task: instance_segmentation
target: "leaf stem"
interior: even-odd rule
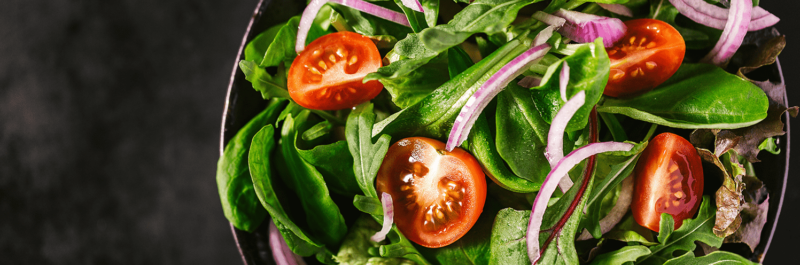
[[[341,119],[331,114],[326,111],[322,110],[309,109],[311,112],[316,114],[327,120],[332,123],[338,125],[345,125],[345,122]]]
[[[649,130],[644,139],[644,140],[649,141],[650,137],[651,138],[655,131],[658,126],[657,124],[652,124]]]

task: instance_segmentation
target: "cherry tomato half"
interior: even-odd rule
[[[678,31],[666,22],[653,19],[637,19],[626,21],[627,33],[608,50],[610,66],[609,80],[603,94],[614,97],[627,97],[645,93],[651,90],[665,81],[677,71],[683,60],[686,48],[684,40]]]
[[[338,32],[323,36],[313,41],[298,56],[293,62],[289,71],[287,84],[290,96],[294,101],[305,108],[323,110],[333,110],[349,108],[371,99],[378,95],[384,86],[375,80],[363,84],[362,79],[368,74],[376,71],[382,64],[381,56],[376,46],[369,38],[353,32]]]
[[[635,168],[634,189],[633,198],[631,207],[633,216],[637,223],[658,233],[661,213],[671,214],[675,223],[674,228],[678,229],[685,219],[692,217],[697,211],[701,201],[704,181],[701,160],[694,146],[688,141],[682,137],[671,133],[662,133],[652,139],[641,155]]]
[[[386,192],[393,197],[395,216],[395,224],[408,239],[424,247],[435,248],[449,245],[465,235],[476,222],[483,209],[486,196],[486,186],[485,175],[476,159],[461,148],[456,148],[451,152],[446,152],[444,143],[428,138],[414,137],[402,139],[390,147],[378,173],[376,186],[379,193]]]

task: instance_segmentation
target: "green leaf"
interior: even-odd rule
[[[650,254],[650,250],[644,246],[627,246],[618,250],[600,255],[595,258],[591,264],[596,265],[611,265],[622,264],[626,262],[634,262],[638,258],[645,255]]]
[[[474,63],[465,50],[458,46],[454,46],[447,51],[448,59],[448,72],[451,79],[455,77],[459,74],[465,71],[470,67],[474,65]]]
[[[762,143],[758,145],[758,149],[767,151],[772,154],[776,155],[780,154],[781,151],[777,143],[776,144],[776,139],[772,137],[770,137],[765,139]]]
[[[333,124],[326,120],[315,125],[309,129],[303,132],[301,139],[305,141],[310,141],[318,139],[323,136],[328,135],[333,128]]]
[[[548,207],[543,218],[542,227],[539,237],[539,244],[545,248],[538,262],[542,264],[579,264],[578,254],[575,248],[575,244],[576,234],[579,232],[580,224],[587,199],[585,195],[591,192],[594,179],[591,178],[582,196],[578,198],[578,193],[581,185],[575,185],[570,189],[554,204]],[[544,229],[556,227],[562,217],[568,214],[570,215],[560,231],[549,245],[543,246],[547,238],[553,232]],[[586,162],[583,162],[570,171],[571,175],[582,175]],[[580,183],[588,176],[583,176],[575,178],[575,183]],[[574,209],[570,209],[570,207],[576,199],[578,203]]]
[[[271,157],[276,144],[274,134],[274,128],[271,124],[265,126],[254,136],[248,158],[250,173],[258,199],[269,214],[279,230],[290,249],[295,253],[302,256],[309,256],[320,251],[323,245],[314,239],[305,231],[294,223],[285,211],[281,204],[272,184],[272,179],[277,177],[274,170],[271,165],[270,157]]]
[[[699,241],[705,243],[713,247],[718,247],[722,245],[723,238],[716,236],[712,230],[714,223],[716,209],[711,203],[710,196],[704,196],[702,203],[697,214],[697,218],[684,220],[683,224],[674,232],[664,228],[668,227],[672,227],[672,217],[668,214],[663,214],[661,222],[661,230],[659,234],[659,244],[649,248],[652,253],[642,257],[637,264],[662,264],[668,260],[674,258],[674,252],[679,251],[693,252],[696,247],[695,241]]]
[[[348,146],[346,141],[342,140],[326,145],[319,145],[309,150],[303,150],[296,147],[299,156],[304,160],[318,169],[323,176],[326,184],[334,193],[351,196],[361,191],[355,177],[353,170],[353,159],[349,152]]]
[[[689,252],[679,257],[666,261],[663,265],[704,265],[708,264],[723,265],[753,265],[758,264],[747,259],[737,254],[724,251],[716,251],[701,257],[695,257],[694,252]]]
[[[431,26],[435,25],[435,21],[438,13],[438,0],[432,0],[428,1],[424,0],[420,1],[420,4],[423,4],[423,12],[417,12],[407,7],[403,4],[401,0],[394,0],[395,4],[399,7],[406,16],[411,27],[416,34],[429,26],[427,19],[429,11],[433,16],[433,24],[430,25]],[[431,9],[432,6],[436,9]]]
[[[376,198],[378,198],[374,185],[377,172],[389,147],[391,137],[388,135],[381,135],[376,142],[373,143],[372,136],[373,125],[375,120],[375,115],[373,112],[373,105],[370,103],[362,103],[353,110],[347,118],[346,131],[346,136],[349,150],[354,160],[353,169],[359,186],[366,196]]]
[[[359,11],[355,9],[336,4],[331,4],[331,7],[344,18],[347,24],[356,32],[362,35],[373,37],[383,35],[389,35],[394,37],[399,40],[405,38],[407,34],[412,33],[411,28],[365,13]],[[392,1],[378,1],[372,3],[395,11],[402,12],[398,6]]]
[[[383,67],[379,68],[377,72],[368,74],[363,81],[379,80],[392,96],[392,101],[397,105],[402,108],[410,106],[418,102],[427,96],[438,87],[445,83],[448,79],[443,77],[448,76],[448,70],[447,55],[443,54],[434,58],[410,59],[400,60]]]
[[[530,218],[531,210],[525,210],[519,211],[509,208],[502,210],[496,215],[494,225],[492,229],[490,247],[491,259],[489,264],[496,264],[500,265],[511,264],[526,264],[530,262],[528,258],[526,240],[527,224]]]
[[[462,10],[446,25],[439,25],[426,29],[419,33],[422,41],[427,48],[440,53],[452,47],[460,44],[473,34],[480,33],[492,34],[501,32],[512,23],[517,16],[517,12],[523,7],[541,0],[478,0],[473,2]]]
[[[295,46],[297,35],[297,30],[299,26],[300,17],[299,15],[291,18],[280,29],[277,33],[266,51],[259,64],[262,67],[270,67],[280,65],[287,60],[290,64],[298,54],[295,51]],[[313,24],[309,30],[306,44],[307,45],[318,38],[331,32],[322,29],[318,24]]]
[[[239,62],[239,66],[245,75],[245,79],[251,82],[255,90],[260,91],[263,99],[278,98],[290,99],[290,96],[286,87],[286,80],[279,74],[273,78],[265,69],[260,67],[255,62],[243,60]]]
[[[769,105],[767,97],[763,91],[751,83],[739,77],[728,73],[716,66],[707,64],[694,64],[684,63],[674,75],[659,87],[645,94],[629,99],[620,99],[608,98],[597,107],[597,111],[602,112],[623,114],[635,119],[675,128],[692,129],[702,128],[721,129],[731,129],[745,127],[755,124],[766,118]],[[739,104],[746,101],[749,104]]]
[[[365,215],[361,215],[350,228],[348,233],[345,237],[337,254],[334,258],[338,264],[345,265],[353,265],[374,264],[372,265],[404,264],[409,265],[414,263],[401,258],[387,258],[371,255],[370,249],[378,248],[380,244],[371,241],[369,238],[381,229],[380,225]]]
[[[451,244],[443,247],[432,249],[423,249],[423,254],[431,260],[435,260],[442,264],[488,264],[491,256],[490,247],[492,233],[492,228],[495,218],[501,207],[499,203],[495,201],[487,200],[482,213],[479,218],[473,226],[463,237]]]
[[[632,215],[628,214],[614,229],[603,235],[603,238],[632,243],[632,242],[636,242],[646,246],[651,246],[658,245],[652,235],[653,235],[652,231],[639,225],[635,221]]]
[[[403,138],[411,136],[423,136],[441,140],[446,139],[456,117],[467,100],[478,88],[504,65],[529,48],[519,40],[514,40],[479,62],[438,88],[432,93],[415,104],[396,113],[376,124],[373,129],[373,136],[381,133],[391,135],[396,138]]]
[[[373,197],[369,197],[356,194],[353,203],[356,208],[360,211],[377,217],[383,216],[383,212],[382,205],[381,201]]]
[[[571,98],[580,91],[586,91],[586,102],[575,114],[566,127],[567,132],[580,130],[586,127],[590,113],[595,104],[599,101],[608,80],[610,62],[603,46],[602,39],[598,39],[594,42],[583,44],[575,53],[556,62],[549,67],[543,78],[539,87],[532,88],[533,100],[543,119],[549,124],[565,103],[561,98],[558,74],[561,70],[562,62],[566,61],[570,67],[570,79],[567,86],[567,99]]]
[[[279,109],[285,105],[285,100],[272,100],[266,109],[256,116],[237,132],[235,136],[228,142],[217,165],[216,181],[225,217],[237,228],[245,231],[252,232],[261,224],[267,213],[258,201],[250,175],[248,166],[247,153],[251,145],[251,138],[265,125],[275,121]]]
[[[293,188],[297,195],[301,198],[300,202],[306,215],[306,220],[312,232],[323,242],[327,245],[337,245],[345,235],[347,228],[344,222],[344,218],[330,196],[329,191],[323,177],[316,168],[301,158],[293,144],[297,138],[298,132],[306,121],[310,112],[306,110],[301,112],[295,119],[292,115],[288,115],[282,127],[281,136],[281,152],[289,171],[288,175],[281,175],[288,186]]]
[[[508,190],[519,193],[528,193],[537,191],[541,188],[541,183],[535,183],[519,177],[512,172],[501,158],[496,148],[495,142],[488,122],[486,116],[491,113],[483,112],[476,121],[471,130],[467,141],[469,144],[466,148],[477,159],[484,169],[488,177],[500,186]]]
[[[550,170],[550,165],[545,156],[546,141],[548,132],[550,126],[542,119],[532,100],[530,91],[512,82],[506,89],[498,94],[497,99],[496,122],[496,144],[497,150],[500,155],[516,175],[539,185],[543,182]]]
[[[282,23],[271,27],[267,30],[263,32],[258,35],[246,45],[244,53],[245,53],[245,61],[259,62],[263,60],[264,55],[280,29],[286,24]]]

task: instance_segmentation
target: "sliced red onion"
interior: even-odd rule
[[[608,232],[620,222],[629,209],[632,200],[633,184],[633,176],[629,176],[621,183],[622,187],[619,196],[610,212],[600,220],[601,233],[604,234]],[[594,237],[585,229],[577,239],[578,240],[588,240]]]
[[[305,46],[307,35],[316,16],[322,6],[329,2],[346,6],[402,25],[410,27],[407,17],[402,13],[397,12],[371,3],[360,0],[312,0],[305,9],[300,20],[298,30],[295,49],[297,53],[302,52]]]
[[[384,240],[392,228],[394,211],[393,206],[393,201],[391,195],[385,192],[381,194],[382,199],[381,200],[383,208],[383,224],[382,229],[370,238],[373,242],[380,242]]]
[[[731,5],[729,17],[721,36],[715,46],[701,61],[719,66],[725,64],[733,55],[740,46],[747,32],[747,29],[750,22],[752,6],[752,0],[738,0],[732,2]]]
[[[670,0],[670,2],[679,12],[697,23],[710,27],[718,29],[724,29],[728,18],[729,10],[706,2],[702,0]],[[752,8],[752,13],[747,30],[754,31],[775,25],[780,19],[776,16],[772,14],[760,7]]]
[[[536,37],[534,38],[532,42],[531,47],[533,47],[546,43],[549,38],[552,37],[552,34],[556,27],[557,26],[550,25],[538,33]]]
[[[627,27],[620,19],[600,16],[562,9],[558,9],[553,15],[564,18],[567,22],[557,31],[566,37],[579,43],[585,43],[592,42],[599,37],[603,38],[604,47],[610,47],[626,33]]]
[[[424,12],[423,8],[421,4],[418,0],[401,0],[402,3],[407,7],[417,12]]]
[[[569,78],[569,73],[570,69],[568,64],[565,60],[562,65],[562,67],[560,75],[560,94],[563,101],[568,101],[566,93],[566,89],[568,84]]]
[[[546,43],[534,47],[523,53],[504,66],[477,89],[475,93],[471,96],[462,108],[454,123],[449,135],[446,147],[446,151],[451,151],[462,143],[468,136],[472,126],[488,103],[514,79],[530,67],[534,63],[548,52],[551,46]]]
[[[633,13],[631,9],[624,5],[620,4],[611,4],[597,3],[600,7],[610,12],[621,15],[629,17],[633,17]]]
[[[269,230],[269,242],[270,248],[272,252],[275,263],[279,265],[304,265],[306,264],[302,258],[298,255],[292,252],[277,228],[273,221],[269,221],[270,225]]]
[[[529,258],[533,265],[540,258],[539,241],[539,235],[541,228],[542,221],[548,202],[560,180],[565,177],[572,168],[583,160],[600,153],[616,151],[629,151],[633,148],[633,144],[616,142],[605,142],[601,143],[592,143],[577,149],[573,151],[562,159],[558,163],[551,171],[546,178],[534,201],[530,218],[526,235],[527,250]]]
[[[529,88],[536,87],[540,85],[542,80],[542,77],[536,76],[524,76],[517,84],[525,88]]]
[[[558,28],[562,27],[566,21],[565,19],[542,11],[536,11],[532,16],[532,18],[540,21],[551,26]]]
[[[585,101],[585,91],[579,91],[575,96],[564,104],[553,119],[548,133],[547,144],[545,151],[545,156],[548,160],[552,169],[556,166],[563,157],[563,136],[567,125],[578,109],[584,105]],[[566,177],[561,179],[559,183],[559,188],[565,193],[572,187],[573,183],[570,178]]]

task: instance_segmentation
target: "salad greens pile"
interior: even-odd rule
[[[581,163],[568,174],[575,184],[567,192],[555,194],[544,216],[540,244],[543,252],[538,264],[702,264],[722,260],[752,263],[739,255],[718,249],[725,243],[743,243],[754,251],[766,220],[770,196],[752,168],[761,150],[779,154],[775,137],[784,135],[781,118],[787,110],[795,116],[799,108],[784,105],[784,84],[752,79],[750,74],[775,62],[786,41],[773,28],[750,32],[726,68],[697,62],[719,39],[723,31],[688,20],[667,0],[419,0],[425,13],[412,10],[400,0],[368,0],[374,4],[405,14],[411,27],[403,26],[342,5],[329,3],[322,7],[309,31],[306,44],[328,33],[352,31],[374,39],[386,65],[363,79],[380,81],[386,89],[376,98],[351,109],[328,111],[305,109],[291,99],[287,90],[287,73],[295,57],[300,14],[261,33],[246,46],[240,70],[269,104],[228,142],[218,163],[217,180],[224,214],[237,229],[252,232],[270,218],[293,253],[328,264],[529,264],[525,238],[533,200],[551,169],[545,154],[549,126],[562,105],[558,75],[566,61],[570,67],[567,99],[584,90],[587,101],[568,123],[564,139],[565,154],[589,143],[592,121],[599,125],[599,140],[634,143],[630,151],[598,154],[592,165]],[[536,10],[552,13],[560,8],[619,19],[654,18],[667,22],[681,32],[688,50],[679,71],[651,92],[630,98],[613,98],[602,95],[609,77],[609,58],[601,39],[576,45],[556,32],[549,38],[550,52],[516,79],[530,76],[542,80],[530,89],[513,81],[483,110],[462,146],[478,160],[487,176],[488,194],[480,219],[464,237],[446,247],[430,249],[412,243],[394,226],[384,242],[370,242],[369,237],[379,230],[384,213],[375,186],[376,175],[390,144],[408,136],[421,136],[446,141],[457,116],[472,94],[502,67],[531,47],[532,39],[548,26],[530,16]],[[622,189],[655,131],[681,134],[692,142],[705,163],[706,189],[699,211],[675,231],[672,215],[662,214],[658,234],[636,224],[627,208],[620,221],[604,225],[602,221],[621,200],[631,200]],[[631,9],[633,17],[620,16],[597,5],[618,4]],[[721,7],[728,1],[707,0]],[[447,9],[455,16],[439,15]]]

